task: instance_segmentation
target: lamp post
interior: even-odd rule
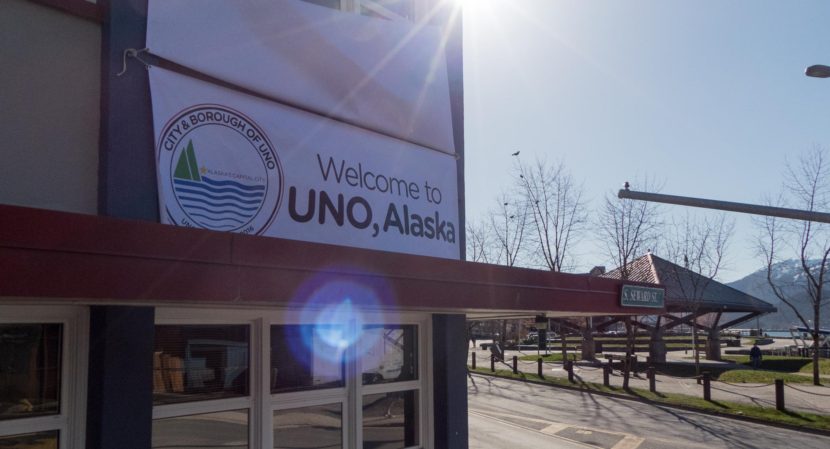
[[[809,77],[824,78],[830,78],[830,66],[822,65],[813,65],[808,67],[807,67],[805,71],[805,75]]]

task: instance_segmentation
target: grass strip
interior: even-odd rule
[[[557,353],[550,353],[546,355],[541,356],[544,362],[561,362],[563,359],[561,352]],[[527,355],[518,357],[520,361],[531,362],[536,362],[540,357],[536,355]],[[578,361],[581,359],[581,353],[577,352],[568,352],[567,354],[568,360],[573,360],[575,354]]]
[[[797,374],[760,370],[749,370],[730,370],[722,373],[718,376],[717,380],[733,383],[774,383],[774,380],[781,379],[788,383],[812,384],[813,380],[812,376],[808,376]],[[830,378],[820,377],[823,384],[830,382]]]
[[[797,428],[818,430],[825,433],[830,432],[830,416],[786,410],[781,412],[774,408],[727,401],[706,401],[699,397],[673,393],[653,393],[647,390],[632,388],[625,390],[621,387],[611,386],[578,380],[574,383],[570,383],[567,379],[557,377],[541,378],[535,374],[529,373],[523,373],[513,374],[511,370],[498,369],[495,373],[481,368],[474,370],[467,368],[472,372],[508,379],[526,380],[556,386],[566,387],[583,391],[600,393],[641,400],[652,403],[683,407],[705,413],[731,416],[739,418],[748,418],[774,424],[784,425]]]
[[[812,358],[795,357],[787,356],[764,356],[762,360],[760,368],[766,370],[783,372],[788,373],[802,372],[811,374],[813,369]],[[723,357],[724,360],[732,361],[734,363],[743,364],[749,366],[751,365],[748,355],[728,355]],[[830,359],[819,359],[819,372],[823,375],[830,375]]]

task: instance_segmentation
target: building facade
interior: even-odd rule
[[[203,16],[204,9],[182,17],[163,14],[150,21],[147,1],[10,0],[0,3],[0,136],[0,361],[0,446],[27,448],[149,448],[217,446],[222,447],[462,448],[467,446],[465,313],[576,315],[644,312],[619,307],[620,281],[463,262],[463,97],[460,15],[455,3],[435,0],[284,0],[255,3],[290,16],[360,17],[371,30],[401,29],[417,34],[425,25],[439,31],[442,52],[429,65],[441,65],[446,95],[445,114],[405,115],[419,108],[394,106],[400,90],[380,88],[376,97],[351,94],[385,76],[404,78],[410,71],[386,75],[369,67],[370,78],[353,80],[344,67],[313,66],[322,58],[286,49],[305,63],[290,91],[273,93],[268,85],[245,85],[223,72],[211,72],[189,58],[200,49],[175,40],[171,46],[189,48],[180,61],[160,53],[159,28],[176,31],[176,22]],[[439,243],[453,245],[454,257],[425,255],[425,243],[382,248],[359,238],[331,241],[332,230],[273,236],[244,231],[220,232],[203,221],[177,222],[166,199],[159,161],[164,134],[153,120],[168,95],[152,97],[150,84],[161,71],[286,111],[297,123],[284,134],[312,138],[322,129],[356,129],[352,142],[421,147],[451,169],[453,194],[446,198],[456,233]],[[181,142],[172,161],[175,180],[190,187],[211,169],[202,147]],[[364,203],[331,196],[316,209],[360,229],[371,224],[366,215],[348,212]],[[422,238],[428,226],[416,231],[414,212],[390,224],[389,211],[384,227]],[[335,107],[327,108],[325,94],[318,102],[290,97],[304,88],[313,93],[335,91]],[[181,25],[197,43],[227,29]],[[289,166],[295,155],[283,153],[280,188],[301,177]],[[253,117],[239,135],[271,120]],[[451,134],[434,137],[436,117]],[[417,199],[425,193],[416,186],[403,192]],[[303,85],[304,80],[322,77],[331,83]],[[295,204],[295,220],[302,222],[302,209]],[[234,44],[229,53],[250,55]],[[200,2],[170,2],[196,8]],[[387,111],[404,111],[401,121]],[[172,200],[184,201],[174,186]],[[196,207],[181,207],[192,218]],[[288,144],[275,132],[277,146]]]

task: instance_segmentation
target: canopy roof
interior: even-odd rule
[[[695,311],[704,312],[720,312],[725,313],[736,312],[757,313],[761,314],[774,312],[778,310],[772,305],[762,300],[661,258],[649,252],[629,263],[629,280],[662,285],[666,290],[666,308],[669,313]],[[621,269],[617,268],[600,276],[616,279],[621,279]]]

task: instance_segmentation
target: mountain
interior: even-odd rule
[[[786,329],[794,325],[802,325],[791,308],[780,300],[773,292],[767,280],[767,269],[763,268],[751,274],[728,285],[772,304],[779,310],[775,313],[760,317],[760,324],[762,328],[773,329]],[[772,280],[783,292],[786,297],[792,299],[791,303],[795,304],[806,319],[813,319],[811,301],[806,290],[806,274],[802,268],[800,260],[792,259],[774,264],[772,268]],[[830,307],[822,307],[821,327],[830,327]],[[819,260],[812,260],[807,262],[811,270],[816,270],[819,264]],[[830,302],[830,280],[828,280],[825,289],[826,302]]]

